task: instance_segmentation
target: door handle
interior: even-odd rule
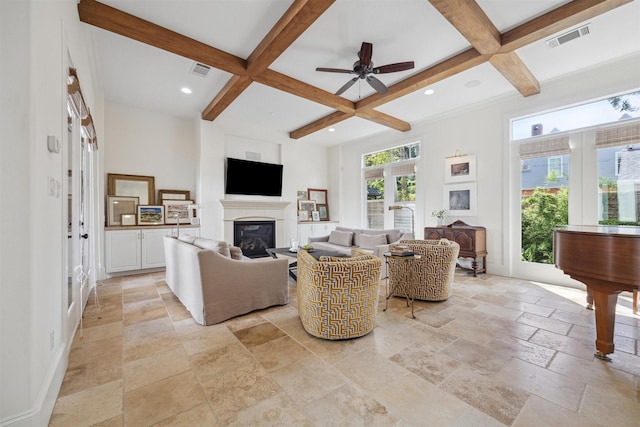
[[[86,234],[81,234],[80,237],[84,239],[88,239],[89,236],[88,233],[84,233]]]

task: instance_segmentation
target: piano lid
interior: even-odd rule
[[[599,234],[619,235],[638,236],[640,237],[640,227],[636,226],[623,226],[601,225],[562,225],[555,227],[555,230],[560,231],[567,231],[580,233]]]

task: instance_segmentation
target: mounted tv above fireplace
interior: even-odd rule
[[[278,196],[282,196],[282,187],[283,165],[238,159],[228,157],[226,160],[226,181],[225,194],[249,195]]]

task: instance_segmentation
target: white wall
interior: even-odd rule
[[[519,168],[510,168],[511,153],[509,145],[509,119],[639,88],[640,54],[623,60],[542,84],[541,94],[525,98],[515,95],[414,125],[412,130],[406,133],[390,132],[364,140],[350,142],[330,149],[329,155],[331,168],[340,178],[332,177],[330,191],[339,193],[339,206],[342,222],[348,226],[361,226],[364,213],[361,179],[361,155],[417,140],[422,140],[421,158],[418,167],[418,189],[416,212],[416,230],[436,222],[430,215],[431,210],[443,208],[444,158],[455,154],[456,149],[468,154],[477,154],[478,211],[475,217],[447,217],[447,223],[460,219],[472,225],[481,225],[487,228],[488,271],[493,274],[510,275],[512,271],[511,265],[514,259],[519,259],[519,250],[511,244],[515,216],[519,215]],[[552,283],[571,284],[560,271],[546,265],[551,274],[537,275],[538,280],[546,279]]]
[[[65,254],[66,240],[65,198],[67,176],[65,147],[60,154],[48,153],[46,141],[48,135],[56,136],[61,142],[66,141],[66,88],[67,56],[69,51],[79,74],[83,91],[96,120],[101,119],[96,103],[92,72],[74,0],[46,1],[26,0],[2,0],[0,4],[1,103],[0,117],[2,118],[1,195],[7,203],[1,211],[2,236],[0,318],[0,425],[47,425],[66,367],[66,357],[75,325],[67,325],[67,303]],[[47,194],[47,183],[50,178],[59,185],[52,197]]]
[[[144,110],[107,101],[105,105],[105,128],[104,132],[105,174],[109,173],[154,176],[156,195],[158,189],[189,190],[195,199],[197,154],[196,130],[194,123],[197,119],[190,120]]]

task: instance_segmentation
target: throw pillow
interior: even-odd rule
[[[229,246],[230,255],[232,259],[238,260],[242,260],[243,259],[243,255],[242,251],[239,247],[235,246]]]
[[[352,240],[353,232],[348,232],[344,231],[332,230],[328,242],[337,245],[350,247],[352,244]]]
[[[217,252],[226,257],[230,257],[230,251],[228,246],[226,242],[202,238],[197,238],[193,243],[194,245],[199,247],[205,249],[211,250]]]
[[[361,234],[360,239],[360,248],[367,249],[373,249],[377,246],[387,244],[387,234],[377,234],[373,235],[369,234]]]

